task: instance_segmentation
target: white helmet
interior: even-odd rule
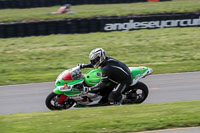
[[[92,50],[89,55],[89,58],[92,65],[96,68],[98,68],[101,64],[106,58],[106,56],[105,51],[101,48],[97,48],[93,50]]]

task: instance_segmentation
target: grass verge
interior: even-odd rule
[[[54,11],[55,11],[59,8],[58,6],[45,8],[41,8],[19,9],[6,9],[0,10],[0,22],[17,21],[25,21],[40,20],[44,20],[70,18],[84,18],[98,16],[119,16],[133,14],[138,14],[161,13],[165,13],[180,12],[178,13],[187,12],[196,12],[200,11],[200,1],[198,0],[171,0],[173,1],[165,2],[153,2],[125,4],[116,4],[94,5],[90,5],[72,6],[72,10],[78,12],[75,14],[69,14],[55,15],[49,14]]]
[[[179,127],[183,127],[200,126],[200,101],[191,101],[187,102],[179,102],[171,103],[151,104],[135,105],[121,106],[117,106],[98,108],[88,108],[75,110],[59,111],[48,112],[36,113],[22,113],[7,115],[0,115],[0,127],[1,133],[23,133],[21,132],[30,133],[91,133],[95,132],[98,133],[121,132],[119,133],[128,132],[161,129]]]
[[[76,66],[79,63],[85,63],[89,62],[88,56],[90,51],[95,48],[100,47],[104,48],[106,51],[108,56],[111,56],[123,62],[129,66],[145,66],[153,68],[155,73],[170,73],[177,72],[200,71],[200,40],[199,36],[200,32],[199,28],[195,27],[193,28],[173,28],[165,29],[143,30],[124,32],[95,33],[87,34],[61,35],[55,35],[34,37],[18,38],[0,39],[0,85],[37,82],[54,81],[59,73],[66,69]]]

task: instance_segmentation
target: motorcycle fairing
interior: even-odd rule
[[[130,70],[132,75],[133,81],[131,85],[132,86],[136,84],[139,80],[151,74],[153,71],[151,68],[143,67],[129,67]]]
[[[52,91],[56,94],[59,94],[72,95],[80,94],[82,92],[79,91],[71,90],[74,85],[78,84],[82,84],[83,83],[83,79],[79,80],[72,80],[66,81],[61,79],[57,81],[56,84],[56,88]],[[64,84],[66,84],[65,88],[64,85]]]
[[[66,85],[73,85],[77,83],[78,82],[83,81],[83,75],[81,74],[80,67],[76,66],[78,67],[71,68],[73,69],[66,70],[59,75],[56,80],[55,86],[63,86],[65,82],[66,83],[68,84]]]
[[[59,75],[56,81],[56,88],[54,89],[54,93],[58,94],[62,94],[63,93],[66,95],[77,95],[81,93],[80,91],[72,91],[71,88],[75,85],[84,82],[88,86],[92,86],[97,84],[100,80],[102,76],[102,71],[99,69],[92,69],[83,76],[80,71],[80,68],[78,67],[76,67],[69,70],[64,71],[64,72]],[[144,67],[129,67],[130,70],[132,75],[133,81],[131,85],[131,86],[136,84],[141,78],[143,78],[148,75],[152,73],[154,71],[150,68]],[[63,80],[63,76],[70,73],[73,80],[72,81],[69,77],[70,80]],[[63,87],[66,82],[67,86],[68,87],[63,88]]]
[[[56,87],[53,92],[56,94],[59,94],[70,95],[68,96],[72,95],[76,95],[81,93],[80,91],[76,91],[72,90],[74,91],[71,90],[73,86],[77,84],[81,84],[83,81],[83,77],[80,70],[80,67],[74,67],[74,68],[67,70],[66,70],[63,72],[57,77],[55,85]],[[66,85],[65,87],[63,86]]]

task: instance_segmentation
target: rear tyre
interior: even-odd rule
[[[59,105],[58,101],[60,97],[61,96],[52,92],[47,96],[45,103],[47,107],[51,110],[57,110],[68,109],[72,107],[74,105],[75,101],[71,99],[68,99],[64,100],[64,102],[60,104]]]
[[[148,87],[143,83],[141,82],[139,82],[133,86],[130,86],[126,92],[125,91],[126,97],[126,98],[123,103],[126,104],[139,104],[145,101],[149,93]]]

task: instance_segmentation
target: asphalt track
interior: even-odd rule
[[[153,131],[139,132],[137,133],[200,133],[200,127],[191,127],[189,128],[181,128],[173,129],[159,130]]]
[[[142,80],[149,88],[150,92],[148,97],[144,104],[158,103],[165,102],[186,101],[193,100],[200,100],[200,72],[188,72],[186,73],[164,74],[157,74],[149,76]],[[23,112],[42,112],[49,111],[46,107],[44,102],[46,97],[54,88],[54,83],[50,82],[45,83],[23,84],[16,85],[0,86],[0,114],[9,114]]]

